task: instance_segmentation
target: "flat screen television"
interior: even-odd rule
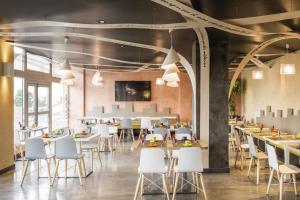
[[[115,101],[151,101],[151,81],[115,81]]]

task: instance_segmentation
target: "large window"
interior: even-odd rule
[[[21,70],[25,69],[24,68],[24,50],[20,48],[16,47],[14,47],[14,69]]]
[[[46,73],[50,73],[50,63],[49,59],[44,57],[28,53],[27,54],[27,69],[40,72]]]
[[[14,77],[14,127],[15,129],[19,128],[19,123],[24,124],[24,83],[23,78],[18,77]]]
[[[67,96],[68,98],[67,87],[62,85],[63,84],[56,83],[52,83],[52,130],[53,130],[66,127],[68,126],[68,105],[67,103],[68,101]]]

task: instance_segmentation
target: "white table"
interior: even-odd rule
[[[48,128],[49,127],[27,127],[24,129],[18,129],[16,130],[18,133],[20,140],[20,141],[24,141],[28,138],[32,137],[31,133],[33,132],[35,137],[35,133],[39,131],[40,131],[42,135],[44,134],[44,130]]]

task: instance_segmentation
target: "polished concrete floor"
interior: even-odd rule
[[[0,176],[0,199],[11,200],[19,200],[23,199],[34,200],[40,199],[59,200],[71,200],[76,199],[85,200],[129,200],[133,199],[134,192],[136,184],[138,178],[137,169],[139,159],[138,152],[130,152],[130,145],[126,145],[118,149],[113,155],[109,153],[102,153],[103,166],[101,167],[98,161],[94,159],[94,173],[83,181],[83,186],[80,186],[78,178],[60,178],[56,180],[53,187],[49,187],[47,178],[37,178],[36,164],[32,164],[22,187],[19,185],[21,176],[21,172],[22,166],[21,162],[16,162],[16,171],[4,174]],[[268,198],[265,194],[268,176],[268,169],[263,170],[261,178],[261,182],[258,186],[254,184],[254,170],[250,179],[246,175],[246,168],[242,171],[237,169],[231,168],[231,174],[203,174],[209,200],[273,200],[278,199],[278,185],[275,179],[271,188],[271,194]],[[292,184],[285,184],[284,200],[300,199],[300,197],[294,196]],[[187,194],[177,195],[177,200],[183,200],[204,199],[203,195]],[[167,199],[162,195],[144,195],[143,197],[139,197],[139,199],[151,200],[156,199]],[[74,163],[69,163],[68,168],[68,176],[73,176],[77,174],[74,171]],[[43,163],[40,175],[45,176],[47,171]],[[90,159],[86,157],[87,171],[91,168]],[[62,164],[59,175],[64,177],[64,165]],[[151,190],[151,188],[144,188],[147,190]],[[51,172],[53,174],[53,166]]]

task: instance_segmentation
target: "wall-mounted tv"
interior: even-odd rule
[[[151,101],[151,81],[115,81],[115,101]]]

